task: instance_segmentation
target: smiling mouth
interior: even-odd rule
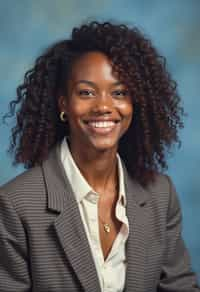
[[[116,128],[118,123],[119,123],[119,120],[113,120],[111,121],[86,121],[85,123],[92,132],[99,134],[107,134],[111,132]]]

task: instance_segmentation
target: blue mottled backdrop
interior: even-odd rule
[[[80,24],[85,20],[118,20],[130,25],[135,24],[153,39],[155,46],[159,49],[160,53],[166,55],[168,62],[168,67],[173,76],[177,80],[185,108],[188,114],[184,129],[181,133],[182,141],[182,146],[180,150],[176,150],[173,156],[169,160],[169,168],[168,173],[172,176],[180,197],[183,213],[183,234],[186,244],[190,251],[193,267],[200,279],[200,158],[200,100],[199,96],[200,86],[200,0],[173,0],[169,1],[147,0],[63,0],[52,1],[48,0],[20,0],[16,1],[8,0],[0,0],[0,119],[8,108],[8,103],[15,95],[15,87],[22,81],[24,72],[32,65],[35,58],[47,46],[55,41],[68,36],[73,26]],[[22,167],[13,168],[11,159],[6,153],[9,141],[9,131],[11,124],[7,126],[0,126],[0,185],[24,170]]]

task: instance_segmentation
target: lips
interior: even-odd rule
[[[107,134],[113,131],[116,127],[119,121],[120,120],[93,120],[91,121],[85,121],[85,122],[90,130],[94,133],[101,134]]]

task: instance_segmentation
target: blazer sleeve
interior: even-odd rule
[[[26,235],[25,230],[21,221],[16,211],[12,204],[11,200],[9,200],[9,196],[4,194],[0,188],[0,291],[7,292],[19,292],[26,292],[31,291],[31,279],[29,269],[28,252]]]
[[[168,211],[166,231],[166,245],[164,257],[164,264],[163,262],[161,277],[158,289],[159,292],[200,292],[200,289],[198,285],[196,276],[191,270],[189,254],[185,246],[181,235],[182,223],[182,217],[179,200],[178,199],[174,185],[169,177],[167,177],[169,181],[170,189],[170,198],[169,202]]]

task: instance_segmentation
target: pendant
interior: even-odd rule
[[[106,223],[102,226],[104,226],[104,230],[106,233],[110,233],[110,225],[107,223]]]

